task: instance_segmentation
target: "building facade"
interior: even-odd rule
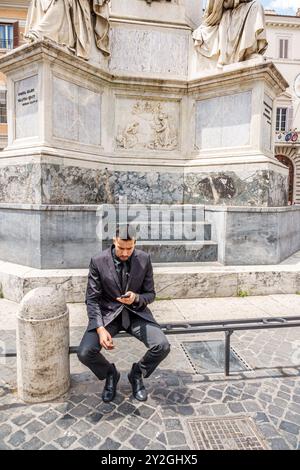
[[[23,43],[23,35],[26,21],[28,6],[30,2],[29,0],[5,0],[0,2],[0,57],[12,49],[17,47]],[[7,140],[7,120],[6,97],[6,83],[5,76],[0,72],[0,149],[2,149],[6,146]]]
[[[275,11],[266,10],[267,35],[269,46],[266,55],[272,60],[291,86],[277,100],[276,121],[275,152],[276,158],[289,167],[290,174],[289,181],[289,204],[300,204],[300,50],[299,46],[300,42],[300,8],[295,16],[277,15]]]

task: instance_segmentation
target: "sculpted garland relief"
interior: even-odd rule
[[[160,102],[138,101],[131,107],[130,120],[125,125],[119,122],[118,127],[116,141],[117,148],[125,149],[129,149],[133,148],[138,149],[161,150],[175,150],[178,146],[178,122],[178,117],[174,111],[169,109]],[[127,116],[128,112],[119,110],[120,120],[122,120],[121,116]]]

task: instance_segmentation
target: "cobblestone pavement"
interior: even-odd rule
[[[101,401],[102,384],[79,362],[76,355],[71,355],[72,381],[70,391],[58,400],[36,405],[25,404],[18,399],[16,392],[16,358],[0,359],[0,449],[151,449],[155,450],[164,449],[195,449],[187,424],[190,418],[249,416],[253,419],[268,448],[273,449],[300,449],[300,328],[238,332],[232,335],[232,346],[250,369],[233,374],[225,380],[222,374],[199,374],[186,354],[182,346],[182,342],[224,339],[222,334],[169,336],[172,353],[145,383],[149,392],[149,400],[145,403],[140,403],[133,399],[127,373],[132,363],[140,357],[145,350],[144,346],[133,338],[116,338],[116,350],[107,354],[112,362],[116,363],[122,374],[116,398],[113,403],[106,404]],[[0,345],[9,349],[15,349],[15,331],[3,329],[0,333]],[[71,344],[78,344],[83,332],[83,327],[71,327]]]

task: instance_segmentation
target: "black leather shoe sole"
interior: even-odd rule
[[[143,394],[145,395],[139,395],[139,392],[135,392],[133,382],[131,379],[130,374],[128,374],[128,379],[132,387],[133,396],[139,401],[147,401],[148,397],[146,390],[143,390]]]
[[[117,379],[116,379],[114,391],[110,392],[113,394],[110,396],[105,396],[105,388],[103,391],[102,396],[102,400],[106,403],[110,402],[114,399],[116,395],[116,391],[117,385],[120,379],[120,374],[118,371],[117,375]],[[107,394],[111,393],[109,392],[111,391],[107,391]]]

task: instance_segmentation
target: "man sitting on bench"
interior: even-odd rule
[[[143,378],[149,377],[160,363],[164,360],[170,351],[170,345],[165,335],[156,321],[147,305],[155,300],[153,272],[150,255],[135,248],[136,238],[133,227],[127,225],[118,229],[113,240],[113,245],[109,248],[92,257],[90,264],[86,294],[86,301],[89,324],[79,347],[78,358],[84,364],[96,375],[99,380],[106,380],[102,395],[103,401],[109,402],[114,399],[120,375],[114,364],[110,363],[101,353],[102,346],[105,350],[111,350],[115,347],[112,339],[119,331],[123,329],[144,343],[148,350],[142,359],[133,365],[128,377],[134,397],[140,401],[147,401],[147,392],[143,383]]]

